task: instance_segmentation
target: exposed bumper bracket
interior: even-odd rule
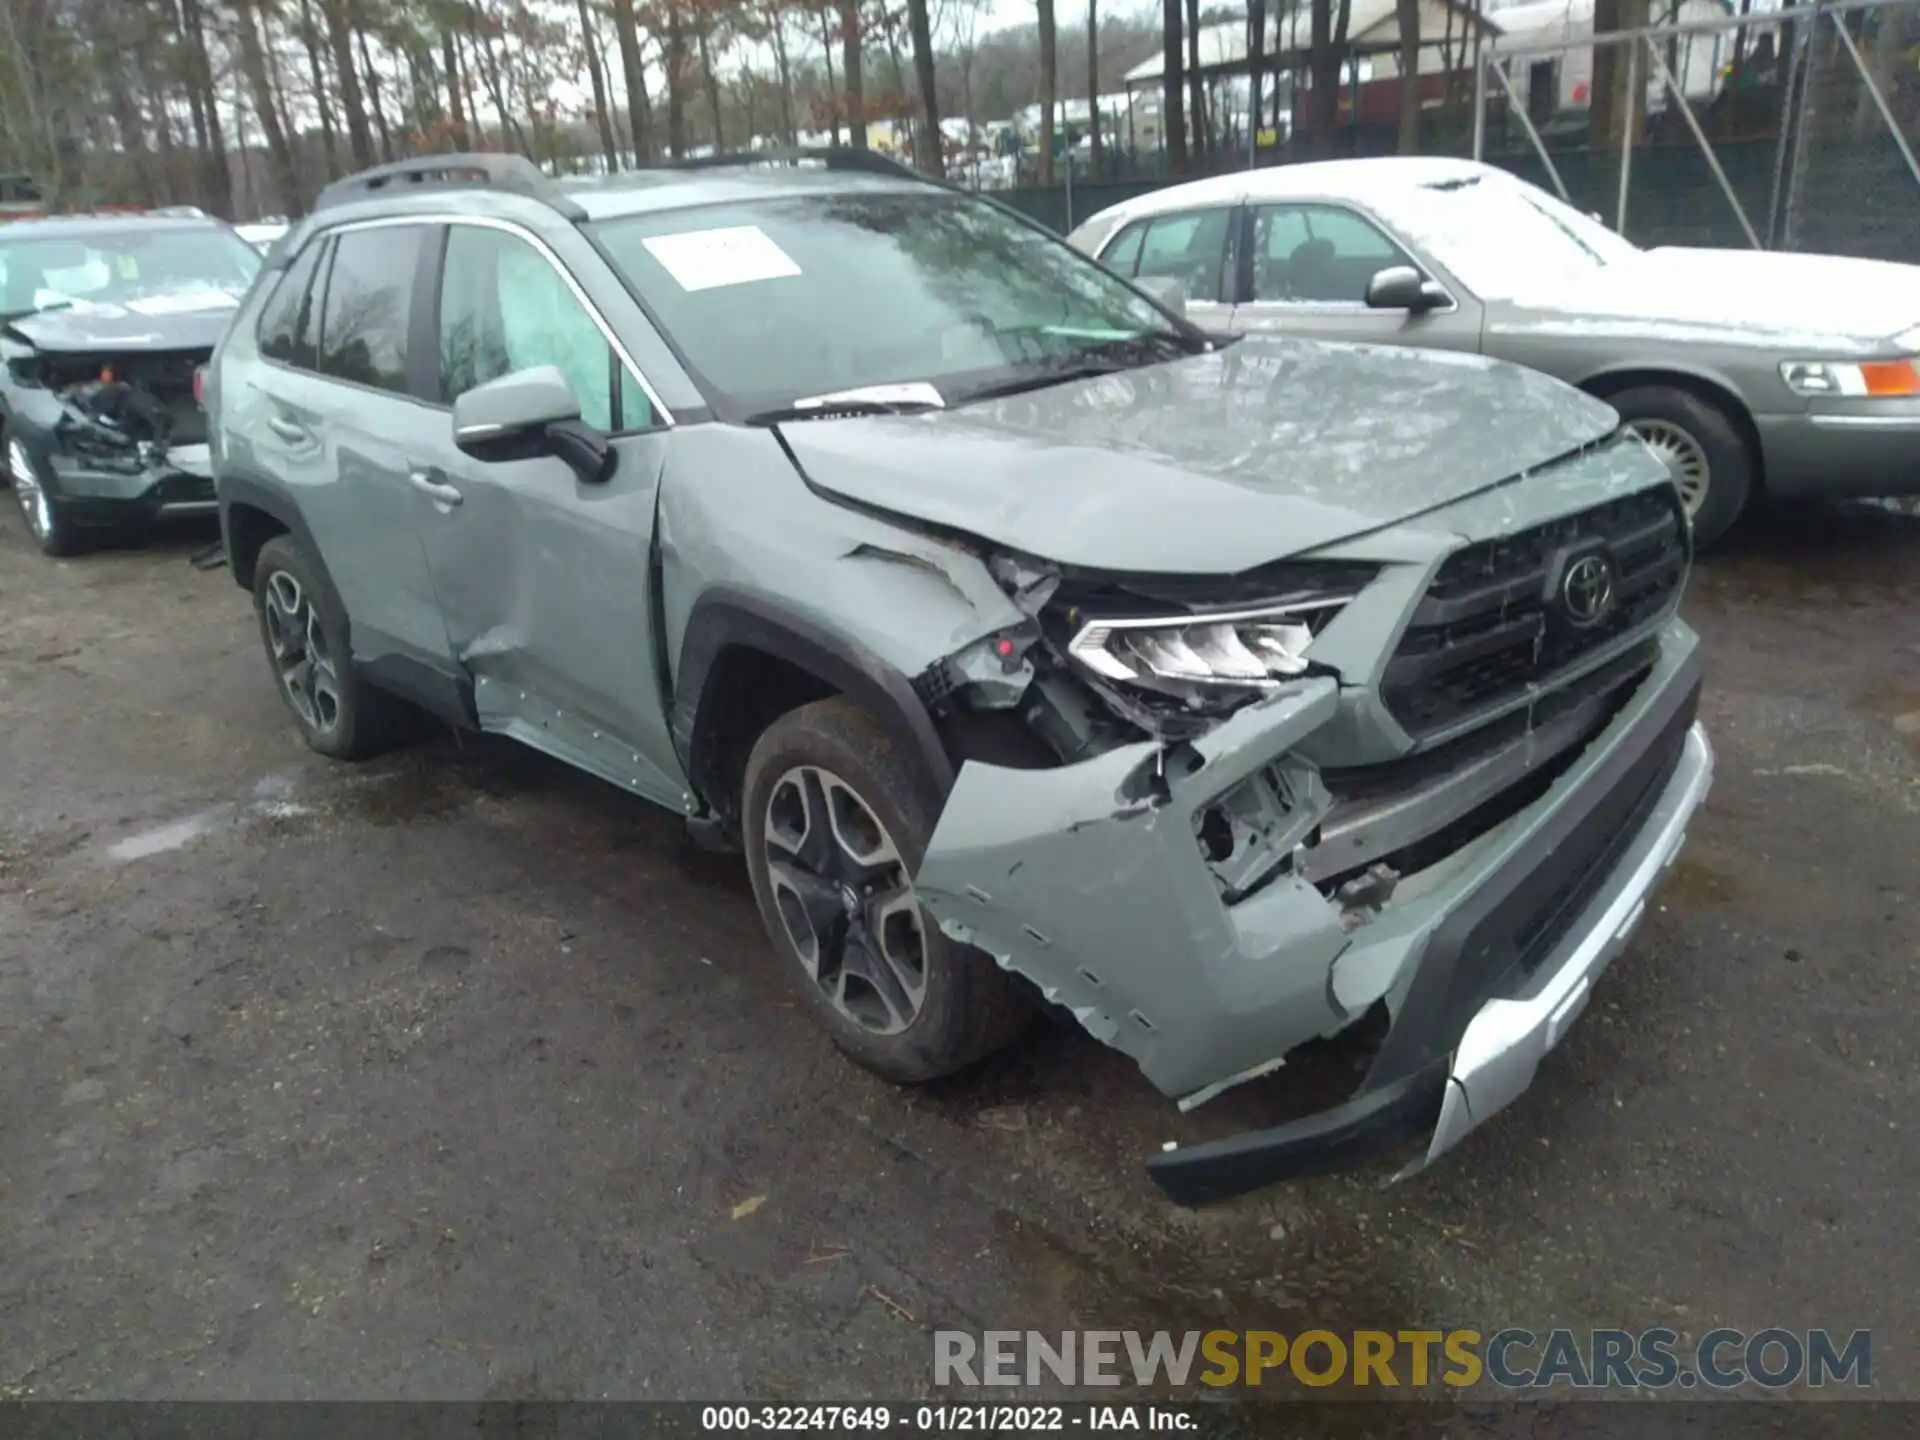
[[[1624,947],[1645,912],[1647,897],[1680,853],[1688,823],[1710,787],[1714,758],[1702,726],[1692,722],[1686,732],[1676,764],[1598,893],[1520,993],[1488,999],[1473,1015],[1455,1047],[1396,1080],[1362,1092],[1344,1104],[1282,1126],[1167,1152],[1148,1160],[1149,1173],[1171,1200],[1187,1206],[1216,1202],[1279,1181],[1340,1170],[1422,1134],[1431,1135],[1428,1147],[1400,1176],[1418,1172],[1526,1090],[1545,1055],[1559,1042],[1587,1003],[1592,983]]]

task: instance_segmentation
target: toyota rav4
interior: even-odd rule
[[[399,163],[339,181],[275,249],[214,358],[207,382],[216,486],[232,575],[253,593],[271,672],[309,745],[346,760],[378,748],[402,707],[515,738],[684,815],[703,842],[743,852],[773,949],[819,1022],[859,1062],[904,1083],[952,1072],[1012,1039],[1044,996],[1187,1108],[1275,1067],[1316,1036],[1369,1035],[1370,1060],[1349,1099],[1292,1124],[1154,1155],[1149,1168],[1171,1197],[1193,1204],[1416,1140],[1429,1161],[1524,1090],[1633,929],[1710,781],[1694,636],[1675,614],[1690,562],[1689,526],[1666,469],[1602,402],[1535,372],[1474,356],[1251,337],[1227,344],[1008,210],[856,151],[731,158],[562,187],[517,158],[454,155]]]

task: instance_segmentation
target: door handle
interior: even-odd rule
[[[282,416],[274,415],[267,420],[268,428],[281,439],[289,443],[302,443],[310,438],[309,433],[303,426]]]
[[[462,493],[456,488],[435,478],[438,472],[430,470],[414,470],[409,475],[409,481],[415,488],[441,504],[451,506],[459,505],[462,501]]]

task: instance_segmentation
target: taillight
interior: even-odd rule
[[[195,404],[205,407],[206,374],[205,366],[195,366],[192,377],[192,392]]]

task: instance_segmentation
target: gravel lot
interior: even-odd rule
[[[976,1075],[907,1094],[844,1063],[792,1004],[735,865],[685,851],[674,819],[511,745],[445,735],[357,769],[332,767],[300,746],[271,686],[246,595],[186,562],[201,533],[54,564],[31,552],[10,504],[0,526],[0,1395],[64,1397],[911,1397],[930,1381],[930,1328],[1433,1326],[1872,1326],[1880,1393],[1916,1398],[1920,1055],[1915,1022],[1920,890],[1920,518],[1869,508],[1769,514],[1701,565],[1685,609],[1706,638],[1718,781],[1685,857],[1635,944],[1527,1098],[1430,1173],[1394,1187],[1377,1171],[1280,1188],[1198,1214],[1165,1205],[1137,1164],[1161,1142],[1258,1121],[1287,1100],[1281,1080],[1181,1120],[1126,1063],[1057,1025]]]

